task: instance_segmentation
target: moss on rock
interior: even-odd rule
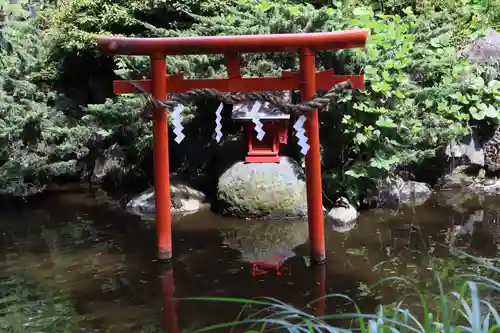
[[[282,157],[280,163],[247,164],[243,162],[238,162],[234,164],[221,175],[219,179],[216,198],[220,213],[245,218],[304,218],[307,214],[306,187],[302,170],[295,161],[287,157]]]

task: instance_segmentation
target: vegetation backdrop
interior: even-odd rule
[[[118,78],[148,76],[149,60],[145,57],[113,58],[99,52],[93,38],[97,35],[148,36],[197,36],[324,31],[336,31],[357,27],[370,29],[371,33],[365,49],[323,53],[317,57],[318,68],[333,68],[339,73],[366,73],[366,89],[342,97],[343,103],[320,117],[326,195],[346,194],[357,203],[363,194],[360,189],[381,176],[428,161],[451,139],[467,133],[472,125],[479,123],[494,128],[500,118],[500,83],[488,74],[488,68],[475,66],[465,58],[464,47],[488,28],[499,27],[498,2],[468,0],[310,1],[222,0],[107,0],[13,1],[1,0],[0,64],[0,191],[6,195],[25,196],[40,192],[49,184],[59,181],[88,179],[95,158],[109,147],[119,143],[125,154],[125,164],[121,173],[111,181],[116,186],[122,186],[125,179],[151,179],[151,123],[136,117],[145,102],[138,96],[113,96],[112,80]],[[221,56],[168,57],[168,73],[184,72],[190,77],[213,77],[226,75]],[[213,121],[216,104],[206,101],[190,108],[184,119],[187,135],[204,149],[213,146],[212,129],[193,125]],[[245,56],[246,76],[277,74],[282,70],[298,68],[296,54],[257,54]],[[203,176],[210,165],[208,157],[182,149],[172,144],[172,169],[195,176]],[[239,128],[227,127],[225,134],[237,134]]]

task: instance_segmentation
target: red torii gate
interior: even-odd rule
[[[128,55],[145,55],[151,57],[151,80],[139,80],[131,82],[124,80],[114,81],[114,93],[119,94],[138,92],[135,85],[150,93],[155,100],[167,100],[167,93],[179,93],[198,88],[212,88],[222,92],[240,92],[300,90],[303,102],[316,96],[317,90],[328,90],[335,84],[349,80],[352,88],[364,88],[364,75],[346,76],[335,76],[332,70],[316,72],[315,59],[315,52],[364,47],[369,31],[365,29],[355,29],[341,32],[257,35],[174,38],[138,38],[116,37],[96,37],[100,49],[113,54]],[[153,121],[154,165],[156,220],[159,253],[158,258],[163,261],[171,261],[172,255],[168,137],[168,114],[164,108],[159,107],[154,110]],[[311,261],[322,264],[326,259],[324,232],[324,218],[323,214],[318,111],[307,113],[306,132],[310,148],[306,156],[306,178],[309,234],[311,250]],[[185,80],[182,73],[174,75],[166,76],[166,55],[224,54],[228,73],[228,79],[215,79]],[[284,72],[281,78],[241,78],[240,53],[264,53],[266,52],[298,52],[300,57],[300,72]]]

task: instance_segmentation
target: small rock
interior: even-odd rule
[[[485,186],[489,186],[494,185],[497,181],[497,179],[489,178],[488,178],[484,180],[483,185]]]
[[[498,181],[492,181],[494,182],[489,182],[489,185],[486,185],[486,181],[484,184],[476,184],[475,188],[473,188],[477,191],[481,191],[487,194],[496,194],[500,193],[500,182]]]
[[[359,215],[357,211],[349,202],[346,198],[340,197],[335,203],[335,205],[328,213],[326,217],[328,222],[330,222],[334,231],[341,232],[346,232],[351,230],[355,226],[355,222]]]
[[[445,189],[460,188],[469,186],[473,184],[475,180],[474,181],[474,176],[470,175],[470,167],[466,165],[462,165],[453,169],[450,173],[443,176],[440,181],[440,188]]]
[[[397,175],[396,177],[387,177],[384,179],[377,182],[375,190],[371,190],[371,201],[376,203],[378,207],[395,208],[401,205],[419,206],[426,202],[432,194],[432,189],[426,183],[411,181],[406,181]]]
[[[499,152],[500,148],[500,125],[495,130],[492,136],[484,142],[483,146],[485,153],[486,168],[492,172],[496,172],[500,170],[500,156]]]
[[[476,209],[477,207],[481,207],[483,202],[485,198],[485,193],[482,191],[475,191],[471,188],[459,188],[455,189],[438,190],[436,198],[440,206],[444,206],[452,208],[452,210],[461,214],[465,214],[472,209]]]
[[[449,159],[453,159],[460,158],[465,156],[471,164],[479,165],[480,166],[484,166],[485,162],[485,157],[483,149],[476,133],[473,131],[471,135],[466,136],[459,141],[452,140],[447,146],[445,150],[445,154]]]
[[[486,177],[486,171],[482,168],[481,168],[478,173],[476,177],[476,181],[484,181]]]
[[[171,214],[184,214],[193,213],[205,207],[205,195],[201,192],[177,180],[171,180],[171,184],[170,188],[171,194]],[[131,213],[146,219],[155,219],[155,199],[154,188],[149,188],[138,196],[128,202],[126,206],[126,210]]]
[[[440,182],[440,188],[445,190],[460,189],[478,194],[480,193],[489,194],[495,194],[500,193],[500,181],[496,178],[485,178],[484,169],[475,172],[473,167],[463,165],[456,168],[449,174],[443,176]]]

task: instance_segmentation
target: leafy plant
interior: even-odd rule
[[[186,300],[229,302],[242,305],[243,309],[235,321],[213,325],[196,330],[195,332],[208,332],[219,329],[245,328],[245,332],[269,332],[281,329],[285,329],[291,332],[327,332],[400,333],[404,332],[427,333],[448,333],[469,332],[473,333],[494,332],[500,330],[500,318],[496,304],[482,297],[480,293],[481,286],[500,292],[500,284],[495,280],[486,278],[480,275],[460,275],[455,277],[455,284],[448,289],[445,289],[439,275],[435,275],[435,283],[439,286],[437,301],[420,290],[414,285],[402,278],[394,277],[384,279],[372,287],[385,283],[404,283],[414,290],[417,296],[417,302],[413,302],[411,306],[405,306],[405,296],[400,296],[401,301],[391,305],[380,306],[376,313],[362,313],[355,301],[344,295],[338,294],[326,295],[325,299],[335,298],[347,301],[353,305],[353,312],[316,316],[275,299],[270,298],[250,299],[226,298],[187,298]],[[470,257],[476,261],[475,265],[481,266],[491,273],[496,274],[500,273],[498,265],[494,263]],[[348,324],[343,326],[336,326],[331,324],[331,320],[342,320]],[[438,304],[437,308],[433,310],[432,304]],[[316,299],[310,305],[320,301]],[[421,313],[415,310],[422,309]],[[251,307],[251,312],[246,315]]]
[[[343,108],[342,124],[340,128],[347,144],[341,147],[346,162],[340,169],[327,170],[328,179],[333,181],[333,188],[343,188],[355,202],[359,199],[359,188],[366,188],[372,180],[391,173],[398,168],[421,162],[435,155],[436,151],[450,140],[468,132],[470,118],[478,119],[487,114],[496,122],[498,118],[496,102],[496,82],[485,83],[481,70],[462,59],[460,51],[453,38],[458,29],[447,17],[448,11],[429,13],[418,17],[409,7],[400,14],[376,14],[369,8],[357,8],[352,11],[355,18],[352,22],[356,26],[370,29],[372,33],[364,51],[357,51],[357,57],[352,59],[355,65],[364,66],[366,88],[350,96],[345,96],[343,101],[350,104],[352,108]]]

